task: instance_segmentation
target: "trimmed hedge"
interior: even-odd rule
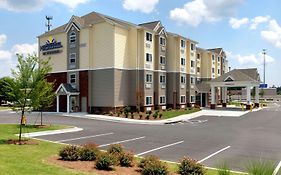
[[[95,165],[97,169],[102,170],[111,170],[113,165],[117,164],[116,163],[116,160],[114,156],[113,155],[106,152],[99,154],[99,156],[97,158],[96,163]]]
[[[99,154],[100,154],[100,150],[98,148],[96,144],[94,144],[88,143],[90,144],[86,144],[81,147],[83,148],[80,148],[80,153],[79,151],[80,156],[79,160],[84,161],[92,161],[96,160]]]
[[[70,145],[68,145],[64,147],[59,151],[59,155],[62,160],[69,161],[77,161],[80,157],[80,153],[79,155],[80,149],[80,148],[76,146]]]

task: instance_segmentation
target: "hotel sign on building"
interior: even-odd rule
[[[40,52],[41,50],[43,55],[47,55],[56,54],[62,52],[61,48],[63,47],[61,43],[61,42],[56,41],[54,38],[50,37],[46,42],[44,45],[40,46]]]

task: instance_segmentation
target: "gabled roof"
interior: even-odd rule
[[[167,36],[167,33],[164,27],[161,22],[162,21],[151,21],[153,22],[143,23],[138,25],[153,31],[157,33],[156,34],[160,35],[163,34],[166,36]]]
[[[202,83],[196,84],[196,88],[197,87],[199,93],[208,93],[209,92],[211,88],[209,84],[205,81],[200,82]]]
[[[60,85],[57,89],[55,93],[58,94],[58,93],[69,94],[79,94],[79,91],[78,91],[71,86],[72,85],[67,83],[64,83],[60,84]]]
[[[258,72],[256,68],[251,68],[249,69],[237,69],[231,70],[231,71],[226,73],[221,76],[210,81],[211,82],[225,82],[230,76],[232,80],[233,79],[234,82],[239,81],[247,81],[256,82],[260,82],[260,80]]]

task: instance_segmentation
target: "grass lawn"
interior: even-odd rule
[[[200,111],[200,109],[198,108],[191,108],[191,110],[187,109],[187,110],[182,109],[180,110],[172,110],[168,111],[168,110],[162,112],[163,116],[162,115],[162,119],[167,119],[179,116],[184,114],[188,114]]]
[[[12,108],[5,106],[0,106],[0,110],[7,110]]]
[[[0,138],[3,142],[0,142],[0,165],[1,175],[19,175],[17,174],[26,175],[51,175],[49,174],[56,175],[81,175],[86,173],[80,173],[76,171],[67,169],[44,163],[45,159],[52,155],[56,155],[61,147],[62,145],[45,142],[39,142],[39,145],[12,145],[4,144],[3,141],[5,139],[11,139],[18,138],[14,135],[18,132],[18,125],[8,125],[0,125]],[[49,128],[43,128],[39,129],[29,126],[28,129],[29,132],[41,131],[45,130],[66,128],[63,126],[53,126]],[[27,131],[27,128],[24,128],[23,131]]]

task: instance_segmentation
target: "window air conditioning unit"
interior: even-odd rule
[[[145,86],[148,90],[149,89],[152,87],[152,84],[148,83],[146,83]]]

